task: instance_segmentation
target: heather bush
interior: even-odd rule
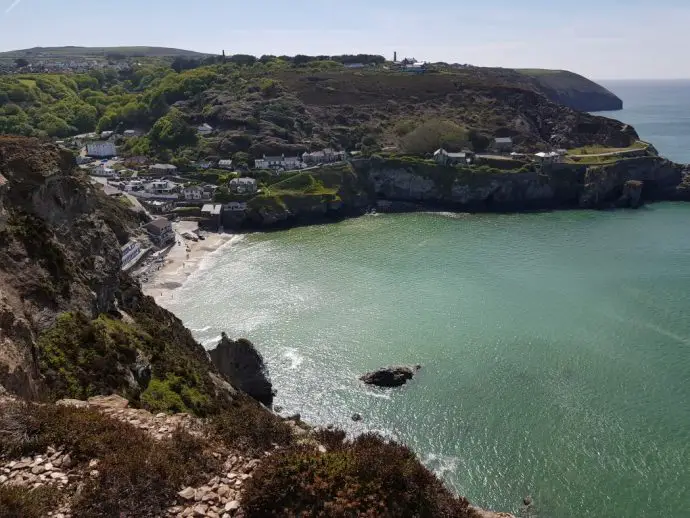
[[[354,440],[338,444],[338,434],[328,433],[329,441],[337,447],[322,454],[306,447],[293,447],[273,455],[262,463],[249,481],[243,499],[243,504],[247,518],[272,516],[342,518],[355,516],[368,517],[424,517],[435,518],[467,516],[468,501],[454,497],[433,474],[420,463],[408,448],[385,440],[376,435],[364,435]]]

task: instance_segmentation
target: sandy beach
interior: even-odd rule
[[[187,232],[194,233],[199,226],[196,222],[183,221],[172,224],[176,234],[176,242],[164,256],[162,261],[151,260],[137,271],[137,275],[141,280],[144,293],[155,298],[158,304],[165,306],[166,302],[174,298],[174,291],[183,285],[187,278],[196,271],[200,263],[211,254],[233,238],[232,234],[203,233],[205,240],[193,241],[185,238],[181,235]]]

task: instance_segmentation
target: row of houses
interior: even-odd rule
[[[255,160],[255,169],[263,169],[282,170],[286,171],[302,169],[308,167],[322,164],[333,163],[345,160],[347,156],[345,151],[338,151],[328,148],[314,152],[306,152],[299,156],[286,156],[283,154],[279,156],[269,156],[263,155],[263,157]]]

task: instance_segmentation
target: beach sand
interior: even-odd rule
[[[186,232],[195,232],[199,226],[196,222],[184,221],[172,224],[176,234],[176,243],[165,256],[163,263],[152,263],[145,267],[146,272],[143,276],[147,279],[141,283],[145,294],[154,297],[157,303],[165,307],[166,303],[174,298],[174,291],[183,285],[187,278],[197,270],[200,263],[211,254],[233,238],[232,234],[203,233],[205,239],[195,242],[181,237]]]

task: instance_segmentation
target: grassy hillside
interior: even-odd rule
[[[0,53],[0,60],[12,61],[19,58],[49,60],[72,60],[100,58],[106,58],[113,55],[117,55],[125,57],[176,57],[203,58],[208,54],[187,50],[163,47],[133,46],[109,47],[88,47],[67,46],[63,47],[37,47],[10,51]]]
[[[264,154],[295,154],[328,146],[371,153],[390,148],[403,153],[425,155],[441,145],[451,148],[470,147],[483,152],[496,137],[511,136],[519,149],[529,150],[594,145],[626,147],[638,138],[633,129],[612,120],[580,113],[550,101],[529,76],[505,69],[454,69],[438,67],[422,75],[412,75],[379,66],[354,71],[333,60],[319,60],[297,65],[296,58],[268,57],[234,56],[226,62],[200,66],[187,62],[192,69],[175,71],[168,65],[144,65],[119,73],[109,69],[82,74],[40,74],[0,76],[0,132],[36,136],[62,137],[88,131],[119,130],[134,127],[149,133],[144,137],[128,140],[121,150],[124,155],[150,155],[182,165],[201,158],[222,157],[235,159],[239,165]],[[199,139],[194,128],[206,122],[216,129],[213,135]]]

